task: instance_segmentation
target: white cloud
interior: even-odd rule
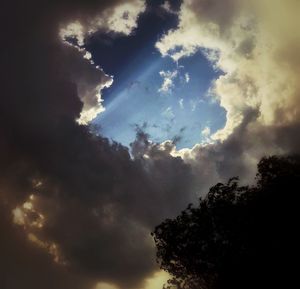
[[[80,116],[77,120],[79,124],[86,125],[96,118],[98,114],[106,110],[102,104],[101,90],[112,85],[113,77],[106,74],[97,66],[95,68],[91,53],[82,48],[85,42],[85,38],[89,35],[99,30],[103,30],[104,32],[114,32],[126,35],[130,35],[137,26],[137,21],[140,14],[146,10],[145,1],[137,0],[133,0],[122,3],[102,11],[92,19],[85,20],[83,25],[79,19],[60,27],[59,35],[62,41],[76,49],[80,52],[80,57],[84,58],[85,61],[78,60],[81,66],[78,70],[73,72],[73,79],[77,84],[79,97],[83,103],[83,107]],[[72,38],[78,41],[76,45],[71,44],[67,39]]]
[[[198,102],[195,100],[190,100],[190,103],[191,111],[195,112],[194,111],[196,110]]]
[[[132,0],[125,3],[120,3],[116,6],[106,9],[89,20],[85,19],[83,23],[82,23],[81,19],[74,20],[66,25],[61,26],[59,33],[61,39],[65,41],[68,37],[75,38],[77,41],[78,45],[83,46],[85,38],[89,35],[99,30],[103,30],[103,32],[111,32],[120,33],[129,36],[137,26],[137,23],[139,15],[144,12],[146,8],[145,1],[141,0]]]
[[[106,26],[106,28],[117,33],[121,33],[126,35],[130,35],[135,28],[137,27],[137,23],[138,17],[141,13],[145,11],[145,5],[144,1],[137,0],[129,2],[120,4],[119,6],[115,7],[113,13],[107,20],[102,19],[97,23],[101,26]]]
[[[179,15],[179,25],[177,29],[168,32],[155,44],[163,56],[170,55],[176,62],[179,58],[189,56],[199,49],[203,50],[216,67],[225,73],[214,81],[213,90],[221,105],[227,112],[226,126],[212,137],[216,140],[224,140],[242,123],[245,113],[250,109],[257,109],[260,115],[256,121],[262,125],[268,125],[289,122],[296,117],[296,95],[299,87],[296,74],[287,66],[296,67],[284,53],[291,51],[291,47],[300,47],[297,28],[300,23],[294,12],[299,8],[299,4],[291,1],[276,1],[263,0],[243,1],[231,0],[219,1],[215,0],[201,1],[190,0],[183,2]],[[281,118],[277,118],[278,111],[285,111]],[[284,12],[284,21],[277,21]]]
[[[205,193],[212,184],[221,181],[225,181],[230,177],[239,175],[244,182],[253,182],[258,160],[266,155],[299,152],[299,139],[296,135],[300,124],[300,88],[299,79],[300,56],[299,52],[300,44],[300,19],[297,15],[300,8],[300,2],[296,1],[264,0],[253,0],[249,1],[237,0],[207,0],[203,1],[187,0],[182,3],[179,15],[179,23],[178,28],[168,31],[155,45],[163,56],[170,56],[176,61],[183,57],[188,57],[200,49],[212,63],[215,68],[224,72],[215,80],[207,96],[218,101],[226,111],[226,126],[212,135],[207,128],[202,132],[209,137],[209,141],[195,145],[192,149],[182,149],[178,151],[173,147],[171,155],[181,157],[186,163],[190,164],[199,182],[194,186],[201,188],[200,192]],[[195,109],[195,103],[190,102],[191,107]]]
[[[179,101],[179,105],[181,109],[184,109],[184,100],[182,97]]]
[[[69,37],[70,38],[74,38],[76,39],[79,46],[83,46],[84,45],[85,31],[85,30],[82,24],[78,21],[73,21],[75,22],[70,23],[64,27],[61,28],[59,32],[59,35],[63,41],[67,41]]]
[[[189,83],[190,79],[189,73],[185,73],[185,82],[188,83]]]
[[[91,58],[91,54],[84,49],[73,46],[66,43],[66,49],[68,53],[65,58],[66,63],[69,63],[70,67],[69,75],[72,82],[76,83],[78,96],[83,104],[81,112],[79,117],[77,120],[78,124],[86,125],[92,121],[97,115],[105,110],[105,109],[102,103],[103,102],[101,92],[104,88],[111,86],[113,82],[113,77],[106,74],[103,70],[96,66],[94,64]]]
[[[205,145],[210,143],[211,145],[213,142],[211,138],[211,130],[209,126],[206,126],[202,129],[201,134],[202,139],[201,144],[205,146]]]
[[[160,71],[159,73],[162,78],[163,78],[163,82],[162,85],[158,91],[161,92],[166,93],[170,92],[171,89],[174,85],[173,80],[177,77],[178,73],[178,71],[176,70],[172,71]]]
[[[201,132],[202,136],[204,136],[206,138],[210,136],[211,131],[209,127],[207,125]]]
[[[176,14],[177,12],[173,10],[169,1],[165,1],[161,6],[163,9],[169,13]]]
[[[98,114],[106,110],[102,104],[103,101],[100,93],[103,88],[105,87],[109,87],[112,83],[112,79],[108,78],[106,82],[95,87],[86,87],[85,84],[78,84],[79,94],[79,95],[83,95],[81,99],[83,103],[83,107],[78,120],[77,120],[79,124],[86,125],[96,118]]]
[[[162,112],[162,116],[164,116],[164,117],[169,119],[173,119],[175,116],[171,107],[168,107],[167,109]]]

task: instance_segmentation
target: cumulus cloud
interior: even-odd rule
[[[300,58],[296,51],[299,47],[299,19],[294,11],[299,11],[299,3],[294,1],[245,1],[229,0],[223,1],[207,0],[199,1],[187,0],[182,3],[179,13],[179,23],[178,28],[168,31],[155,45],[163,56],[170,56],[176,61],[183,57],[189,57],[200,49],[222,74],[215,80],[210,90],[210,94],[226,110],[227,118],[225,126],[210,137],[215,144],[197,145],[192,150],[186,149],[174,155],[181,155],[188,163],[192,164],[197,172],[203,175],[207,174],[211,180],[224,179],[231,175],[240,175],[250,179],[255,170],[255,164],[262,155],[277,153],[287,153],[295,150],[295,146],[288,140],[293,138],[298,144],[298,139],[291,134],[299,124],[299,95],[298,66]],[[280,138],[284,132],[285,139]]]
[[[138,0],[133,0],[128,2],[120,3],[117,5],[112,5],[102,10],[95,10],[94,15],[85,18],[78,16],[70,21],[60,25],[59,34],[60,38],[67,44],[73,46],[82,53],[86,63],[82,60],[82,67],[74,70],[74,74],[77,73],[75,81],[77,83],[79,96],[83,104],[83,108],[77,121],[81,124],[86,125],[92,121],[97,115],[105,110],[102,104],[101,91],[104,88],[110,87],[113,81],[113,77],[106,74],[99,68],[88,64],[94,64],[91,58],[91,54],[84,49],[85,39],[95,32],[100,30],[106,32],[110,32],[119,33],[127,36],[130,35],[137,26],[138,17],[146,8],[144,1]],[[75,62],[78,66],[80,60]],[[75,40],[75,43],[70,41],[71,39]]]
[[[178,103],[179,103],[180,108],[183,109],[184,109],[184,100],[185,99],[181,98]]]
[[[162,117],[163,116],[168,119],[174,119],[175,116],[171,107],[167,107],[162,113]]]
[[[114,9],[113,13],[106,22],[103,18],[99,23],[102,25],[106,25],[106,28],[118,33],[122,33],[126,35],[130,35],[133,30],[137,27],[137,19],[140,13],[145,12],[145,5],[144,1],[136,0],[134,1],[126,2],[119,5]]]
[[[149,232],[164,219],[176,215],[190,202],[196,201],[196,193],[202,194],[214,183],[238,174],[245,180],[252,177],[258,159],[264,154],[295,152],[300,148],[299,129],[299,57],[298,2],[292,1],[255,1],[248,5],[242,1],[184,0],[179,12],[180,22],[178,28],[167,33],[157,45],[163,55],[171,55],[175,60],[192,54],[198,49],[203,49],[207,56],[223,73],[215,82],[213,88],[214,95],[227,112],[227,122],[225,128],[213,135],[214,143],[197,144],[193,149],[177,150],[173,142],[153,143],[145,132],[137,128],[137,138],[128,149],[101,136],[92,135],[88,126],[79,125],[76,120],[87,124],[102,108],[100,90],[111,83],[112,78],[95,66],[82,46],[88,34],[97,29],[106,31],[108,21],[114,32],[129,34],[135,26],[137,14],[144,10],[144,2],[125,1],[39,1],[7,1],[0,18],[4,42],[1,53],[0,158],[0,254],[0,285],[7,289],[53,289],[146,288],[163,278],[157,270],[153,245]],[[66,43],[67,38],[78,39],[75,46]]]
[[[83,104],[80,114],[79,118],[77,120],[79,124],[86,125],[92,121],[97,115],[105,110],[104,106],[102,105],[103,99],[102,101],[101,93],[102,89],[109,87],[113,82],[113,77],[108,75],[100,68],[94,65],[93,61],[91,60],[91,56],[88,52],[83,49],[78,49],[78,47],[73,47],[67,44],[66,45],[71,47],[66,48],[70,51],[69,55],[64,58],[64,62],[71,61],[67,64],[70,66],[70,80],[77,84],[77,92],[80,99]]]
[[[174,86],[173,80],[177,77],[178,73],[178,71],[176,70],[173,71],[160,71],[159,73],[162,78],[163,78],[163,82],[161,87],[160,87],[158,91],[163,93],[167,93],[171,91],[171,90]]]
[[[131,34],[137,26],[137,22],[139,15],[145,11],[146,5],[144,1],[140,0],[130,0],[132,1],[120,2],[119,1],[118,5],[107,5],[106,9],[99,9],[94,11],[86,17],[84,17],[80,14],[72,16],[74,17],[69,23],[64,21],[60,28],[59,36],[65,41],[69,38],[74,38],[79,46],[84,46],[85,38],[97,31],[102,30],[127,35],[127,36]]]
[[[188,73],[185,73],[184,78],[185,76],[185,82],[188,83],[189,83],[190,79],[190,77]]]
[[[169,31],[156,45],[163,55],[170,55],[174,60],[191,55],[198,49],[202,49],[217,68],[225,73],[214,82],[214,92],[220,103],[227,111],[227,121],[225,127],[213,137],[217,140],[224,140],[242,121],[244,113],[249,109],[257,109],[259,113],[258,121],[262,124],[269,125],[284,120],[277,118],[277,112],[281,110],[285,112],[286,121],[291,120],[296,113],[294,105],[296,101],[297,87],[294,71],[282,65],[288,58],[279,54],[295,43],[297,36],[287,42],[285,34],[275,35],[269,27],[273,27],[273,22],[277,18],[273,15],[268,18],[269,10],[274,9],[274,14],[283,9],[287,10],[287,6],[298,6],[289,1],[285,4],[280,4],[276,0],[273,4],[269,1],[250,1],[252,5],[247,2],[230,0],[221,2],[213,1],[184,1],[180,11],[180,21],[178,29]],[[288,29],[296,29],[286,24],[287,34],[291,34]],[[295,25],[296,17],[290,20],[284,19]]]
[[[203,138],[202,143],[211,143],[212,141],[210,137],[211,135],[211,130],[209,126],[205,126],[202,130],[201,132],[202,140]]]
[[[165,11],[169,13],[176,14],[177,12],[172,5],[173,4],[169,1],[164,1],[163,5],[162,3],[161,6]]]
[[[79,125],[77,120],[87,123],[101,107],[100,90],[111,82],[111,77],[93,65],[89,56],[80,46],[84,41],[91,23],[101,15],[113,20],[116,31],[120,20],[116,15],[121,15],[130,22],[124,30],[125,35],[133,25],[132,17],[125,14],[129,8],[121,1],[46,1],[42,2],[33,0],[25,2],[20,1],[8,2],[1,10],[1,21],[5,43],[0,56],[2,65],[1,75],[0,140],[1,173],[0,180],[0,251],[2,257],[0,261],[0,285],[8,289],[22,288],[27,289],[54,288],[91,289],[108,286],[115,288],[142,288],[158,271],[150,232],[154,226],[168,216],[174,216],[186,205],[187,195],[192,196],[191,182],[192,173],[182,159],[173,157],[163,150],[153,145],[139,134],[132,146],[132,156],[127,148],[91,133],[88,126]],[[61,30],[64,26],[68,32],[62,32],[66,37],[77,37],[78,45],[73,46],[63,40]],[[145,7],[134,1],[128,1],[129,5],[137,7]],[[149,156],[148,160],[143,153],[143,149]]]
[[[206,126],[201,132],[201,133],[204,137],[208,137],[210,134],[210,128]]]

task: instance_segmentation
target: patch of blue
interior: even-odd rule
[[[114,76],[114,84],[103,92],[105,112],[101,113],[94,122],[100,126],[100,132],[104,135],[127,146],[135,139],[135,125],[142,126],[150,135],[153,141],[161,142],[167,139],[175,140],[178,148],[190,147],[204,140],[201,132],[205,126],[209,126],[212,133],[225,125],[225,112],[217,102],[213,102],[207,93],[212,81],[220,75],[220,71],[215,71],[210,63],[200,51],[190,57],[181,59],[177,64],[168,57],[163,58],[155,48],[156,41],[167,31],[177,26],[177,17],[173,14],[163,12],[158,6],[152,5],[139,19],[138,28],[132,36],[126,37],[117,37],[113,35],[105,35],[101,34],[93,36],[86,47],[92,54],[94,62],[103,68],[105,72]],[[160,75],[159,71],[173,71],[177,69],[177,75],[173,80],[173,86],[168,93],[158,92],[164,80]],[[187,72],[189,76],[189,82],[184,78]]]

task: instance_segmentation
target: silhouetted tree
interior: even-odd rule
[[[227,184],[220,183],[212,187],[205,198],[201,199],[198,207],[189,206],[176,219],[168,219],[156,227],[153,234],[157,248],[157,259],[162,269],[168,272],[172,277],[164,288],[196,289],[208,288],[219,289],[228,288],[232,289],[287,288],[297,276],[296,253],[298,245],[296,240],[299,228],[299,206],[298,201],[300,174],[300,160],[298,156],[281,157],[274,156],[260,160],[258,165],[257,182],[256,186],[239,186],[237,177],[230,179]]]

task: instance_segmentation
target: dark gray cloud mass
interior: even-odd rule
[[[87,126],[81,126],[75,121],[80,115],[82,104],[78,95],[78,81],[87,78],[92,84],[106,77],[100,70],[96,71],[77,49],[63,43],[57,34],[61,25],[79,19],[83,22],[104,11],[108,12],[121,1],[8,1],[2,4],[1,15],[3,44],[1,50],[0,163],[1,226],[0,243],[1,258],[0,287],[5,289],[76,288],[93,288],[97,282],[108,282],[124,288],[140,288],[145,277],[150,276],[156,269],[153,247],[149,234],[152,228],[164,218],[178,212],[186,203],[191,173],[181,159],[162,155],[148,162],[140,158],[132,160],[127,149],[102,137],[92,135]],[[27,209],[26,204],[32,195],[34,208]],[[35,224],[43,219],[43,226]],[[17,214],[11,212],[18,207]],[[18,220],[13,224],[13,216]]]
[[[252,177],[257,159],[266,154],[294,152],[299,150],[299,123],[296,116],[286,125],[257,125],[256,121],[260,114],[256,109],[245,110],[243,120],[225,141],[196,147],[176,157],[172,142],[153,144],[142,130],[138,130],[136,141],[131,144],[131,157],[128,148],[91,133],[88,126],[79,125],[76,121],[80,115],[83,105],[80,91],[108,81],[108,75],[92,66],[79,50],[62,42],[58,33],[61,27],[75,20],[80,20],[82,24],[90,23],[95,16],[105,19],[121,1],[68,0],[54,1],[6,1],[1,8],[2,45],[1,50],[0,159],[0,287],[6,289],[94,289],[98,281],[110,283],[123,288],[143,288],[143,281],[157,270],[154,258],[154,248],[148,233],[165,218],[174,216],[196,197],[196,192],[202,193],[215,182],[238,174],[248,180]]]

